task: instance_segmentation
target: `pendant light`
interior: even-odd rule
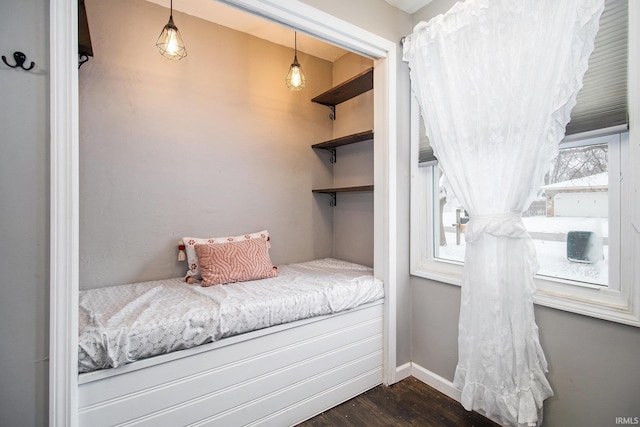
[[[288,88],[295,91],[302,90],[306,84],[306,80],[302,70],[302,68],[297,59],[297,34],[298,33],[294,32],[294,59],[292,63],[286,78],[286,83]]]
[[[163,56],[171,60],[180,60],[187,56],[186,49],[178,28],[174,25],[172,14],[172,0],[171,0],[170,7],[170,17],[168,22],[164,27],[157,41],[156,45]]]

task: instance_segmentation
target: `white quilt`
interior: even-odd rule
[[[383,282],[373,277],[373,269],[364,266],[330,258],[281,266],[279,276],[275,278],[207,287],[187,284],[180,278],[147,282],[80,291],[79,330],[79,373],[123,365],[139,359],[192,347],[226,337],[301,319],[338,312],[381,299],[384,295]]]

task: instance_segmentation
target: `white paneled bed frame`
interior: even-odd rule
[[[383,304],[382,300],[339,313],[307,319],[239,335],[201,346],[139,361],[117,368],[84,373],[79,375],[79,425],[84,426],[176,426],[180,425],[217,426],[261,425],[268,426],[294,425],[382,383],[383,377]]]

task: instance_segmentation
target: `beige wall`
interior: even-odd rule
[[[332,137],[332,124],[326,107],[310,102],[311,98],[332,86],[332,63],[298,52],[307,78],[307,87],[298,93],[287,89],[284,80],[293,56],[292,50],[176,11],[173,17],[187,45],[188,56],[180,62],[169,61],[159,55],[153,43],[168,18],[168,10],[143,0],[86,1],[95,55],[80,71],[80,156],[81,170],[80,277],[81,289],[183,275],[187,265],[176,261],[176,243],[182,236],[224,236],[268,229],[272,236],[271,258],[276,265],[333,255],[333,212],[324,197],[311,195],[312,188],[332,181],[331,168],[310,146]]]
[[[638,364],[640,349],[640,329],[536,305],[535,312],[542,345],[549,363],[548,378],[556,395],[545,401],[544,425],[552,427],[559,426],[578,426],[591,427],[614,426],[616,417],[640,417],[640,370]],[[459,311],[460,287],[413,277],[411,281],[412,289],[412,342],[412,361],[452,382],[457,362],[457,326]],[[413,15],[414,24],[448,10],[455,2],[451,0],[436,0]]]

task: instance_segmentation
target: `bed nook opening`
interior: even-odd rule
[[[241,412],[247,412],[257,416],[252,421],[263,422],[286,419],[290,422],[300,421],[310,416],[381,382],[392,382],[396,367],[388,363],[395,360],[393,338],[395,334],[393,300],[394,294],[393,283],[394,263],[390,248],[395,243],[389,222],[393,215],[389,202],[392,198],[389,173],[393,171],[393,155],[383,156],[389,153],[395,139],[392,122],[388,117],[377,115],[371,127],[376,129],[376,138],[372,143],[380,155],[373,159],[376,172],[372,178],[376,184],[373,205],[371,238],[373,251],[367,264],[376,266],[368,272],[358,271],[364,276],[371,277],[372,282],[384,283],[384,305],[379,297],[368,300],[361,306],[344,306],[340,313],[320,312],[312,319],[297,317],[285,325],[277,321],[274,326],[265,323],[264,328],[251,332],[244,330],[244,337],[232,337],[210,343],[207,348],[200,346],[185,350],[187,358],[179,357],[174,354],[156,356],[160,360],[151,362],[154,358],[144,359],[118,368],[86,373],[77,378],[77,348],[78,338],[73,336],[78,320],[85,313],[64,314],[63,310],[76,311],[78,299],[78,286],[80,282],[85,283],[84,277],[91,277],[94,282],[86,287],[99,293],[107,285],[167,277],[177,268],[184,268],[173,260],[166,262],[169,256],[161,255],[144,263],[120,262],[132,255],[131,248],[149,246],[154,248],[158,254],[170,254],[174,259],[176,237],[187,234],[187,230],[175,230],[159,250],[156,243],[140,237],[144,235],[149,236],[159,231],[151,224],[164,222],[158,211],[168,200],[165,190],[172,194],[185,194],[192,203],[176,203],[180,208],[175,210],[173,221],[183,224],[195,223],[194,208],[206,203],[195,196],[201,196],[203,192],[189,194],[188,181],[218,181],[230,178],[217,169],[215,160],[204,167],[210,175],[199,172],[197,167],[203,160],[195,146],[189,156],[180,156],[176,151],[165,153],[154,143],[162,139],[163,128],[150,129],[146,135],[136,129],[133,136],[117,132],[134,128],[138,108],[143,104],[162,99],[168,94],[176,94],[177,87],[165,87],[156,93],[141,90],[135,83],[147,79],[157,82],[180,73],[176,69],[154,70],[144,77],[141,73],[129,70],[122,64],[100,70],[98,60],[88,63],[81,72],[101,72],[98,77],[108,81],[117,73],[127,74],[126,87],[119,89],[120,101],[115,105],[104,104],[99,113],[104,116],[102,121],[98,120],[97,114],[91,117],[91,109],[82,107],[79,119],[77,113],[79,107],[87,106],[74,88],[74,79],[78,79],[77,70],[70,69],[66,64],[52,62],[52,95],[63,94],[62,98],[52,96],[52,264],[52,307],[51,318],[52,340],[52,387],[50,398],[52,420],[59,425],[85,425],[110,413],[123,413],[124,418],[118,422],[150,424],[167,423],[203,399],[222,396],[220,387],[203,389],[196,395],[187,393],[178,399],[167,397],[179,390],[199,388],[211,378],[225,378],[229,382],[224,392],[238,393],[244,387],[252,388],[260,381],[270,381],[276,377],[281,378],[281,384],[263,396],[253,396],[243,403],[234,403],[243,410],[234,415],[228,406],[219,407],[217,413],[213,410],[199,411],[193,421],[205,423],[228,422]],[[271,1],[231,1],[235,6],[286,24],[314,35],[375,59],[373,63],[376,74],[375,90],[371,100],[372,108],[377,111],[394,112],[393,103],[390,96],[394,92],[389,82],[395,72],[395,44],[372,35],[301,3],[294,2],[288,10],[275,9]],[[333,255],[327,250],[326,238],[318,237],[321,243],[315,246],[301,247],[298,241],[288,245],[287,233],[295,234],[297,230],[287,231],[284,224],[275,222],[279,237],[279,249],[269,252],[278,266],[307,259],[322,258]],[[116,227],[105,224],[102,232],[89,225],[90,212],[105,214],[110,204],[123,206],[122,202],[128,197],[148,200],[152,195],[156,201],[143,207],[131,205],[119,212],[121,216]],[[182,189],[171,183],[166,173],[147,170],[149,176],[138,176],[131,169],[144,169],[145,165],[158,160],[167,161],[163,156],[185,159],[174,164],[179,176],[185,177],[187,182]],[[115,166],[119,157],[127,157],[124,162],[120,161],[121,176],[114,176],[110,184],[100,183],[97,177],[85,172],[95,164],[83,164],[85,159],[108,158]],[[73,40],[73,34],[63,30],[63,25],[74,21],[64,13],[52,14],[52,55],[59,52],[71,53],[67,44],[55,40]],[[298,114],[299,111],[287,111],[286,103],[276,105],[275,111],[267,111],[255,101],[249,102],[249,108],[254,108],[266,116],[248,131],[244,138],[257,141],[265,137],[258,132],[276,115]],[[94,233],[113,234],[125,242],[120,248],[124,253],[119,254],[113,249],[100,253],[104,249],[85,240],[90,234],[83,235],[83,230],[90,230]],[[269,225],[274,222],[255,218],[256,208],[263,208],[236,194],[238,204],[246,207],[246,211],[236,217],[239,223],[247,224],[240,232],[262,224]],[[310,181],[307,190],[307,209],[311,209],[312,222],[322,229],[328,215],[308,190],[312,186]],[[176,386],[170,393],[161,397],[163,403],[152,412],[140,412],[136,410],[148,396],[158,390]],[[93,138],[92,146],[78,146],[78,140],[92,140],[86,136],[93,132],[102,134],[115,133],[118,148],[99,147],[99,138]],[[249,165],[238,162],[232,166],[243,170],[243,174],[234,176],[240,180],[245,179],[256,185],[260,185],[260,174],[251,175],[254,165],[249,157],[242,157]],[[208,351],[215,351],[217,356],[226,357],[235,368],[229,371],[206,363]],[[80,92],[100,90],[113,92],[114,87],[101,88],[83,76],[79,82]],[[277,169],[291,162],[293,149],[278,158],[270,158],[270,168]],[[182,126],[182,141],[202,136],[197,127]],[[137,234],[122,225],[134,217],[142,228],[148,227],[149,232]],[[292,396],[284,407],[275,408],[268,402],[276,395],[281,397]],[[328,370],[339,374],[340,384],[329,384],[321,373]],[[189,364],[191,371],[172,378],[167,377],[167,372],[173,372],[185,363]],[[83,186],[101,188],[100,197],[83,196]],[[72,1],[53,0],[52,4],[65,5],[63,9],[73,15],[74,5]],[[194,92],[194,86],[182,79],[180,90]],[[273,360],[289,357],[290,371]],[[210,182],[206,188],[214,195],[214,190],[232,192],[232,189],[221,189]],[[191,119],[177,108],[178,116],[173,118],[179,122]],[[240,45],[255,47],[256,39],[238,41]],[[109,128],[107,122],[118,116],[118,129]],[[314,347],[319,350],[311,355],[300,350],[307,347]],[[191,285],[180,283],[178,290],[197,289]],[[318,17],[325,18],[326,27],[317,28]],[[341,365],[328,367],[329,360],[342,360]],[[190,60],[199,49],[197,43],[190,49]],[[229,222],[219,227],[230,232],[234,225]],[[309,147],[308,141],[303,141],[305,149],[313,156],[318,157]],[[90,129],[83,120],[90,117],[95,127]],[[229,133],[219,132],[211,139],[228,137]],[[254,89],[256,97],[266,96],[259,87]],[[145,296],[150,299],[153,293],[164,293],[167,289],[161,287],[162,291],[155,290]],[[284,183],[284,194],[288,190],[296,192],[290,184]],[[139,12],[149,6],[145,4],[135,4]],[[359,374],[350,373],[355,365],[360,366]],[[127,409],[114,411],[117,402]],[[160,111],[160,107],[148,113],[149,118]],[[299,206],[292,214],[301,218]],[[79,253],[78,242],[82,251],[87,247],[90,253]],[[205,25],[194,17],[188,17],[199,25]],[[322,178],[323,164],[316,166]],[[221,208],[213,207],[208,211],[219,213]],[[125,110],[121,116],[116,115],[115,109]],[[145,392],[134,388],[143,383]],[[77,185],[81,178],[83,183],[79,193]],[[284,413],[292,414],[293,418],[282,418]],[[262,365],[267,370],[257,371],[257,365]],[[101,258],[105,265],[99,265],[95,260]],[[113,185],[114,181],[124,183],[120,187]],[[324,132],[314,125],[316,134]],[[240,353],[254,356],[238,358]],[[299,376],[302,371],[311,372],[306,376]],[[310,233],[311,238],[317,238],[313,229]],[[224,156],[219,154],[216,160],[223,161]],[[260,409],[268,406],[273,407],[265,412]],[[187,34],[182,25],[181,30],[186,39]],[[82,201],[82,209],[78,210],[78,201]],[[302,224],[302,228],[310,229],[309,224]],[[288,269],[296,267],[281,267],[280,272]],[[79,281],[78,271],[79,260],[81,265]],[[151,378],[157,378],[158,382],[150,383]],[[247,125],[245,120],[235,126]],[[238,312],[238,306],[231,304],[232,308]],[[322,345],[308,346],[311,342]],[[72,135],[64,141],[61,137]],[[66,73],[71,79],[62,78]],[[328,356],[342,354],[338,358]],[[97,333],[101,338],[107,334]],[[124,185],[126,180],[133,185]],[[269,347],[277,345],[279,350]],[[117,264],[124,266],[118,270]],[[252,376],[244,376],[250,371]],[[331,263],[340,261],[325,260]],[[196,97],[203,95],[191,93]],[[214,103],[212,109],[218,108]],[[355,289],[362,290],[358,285]]]

